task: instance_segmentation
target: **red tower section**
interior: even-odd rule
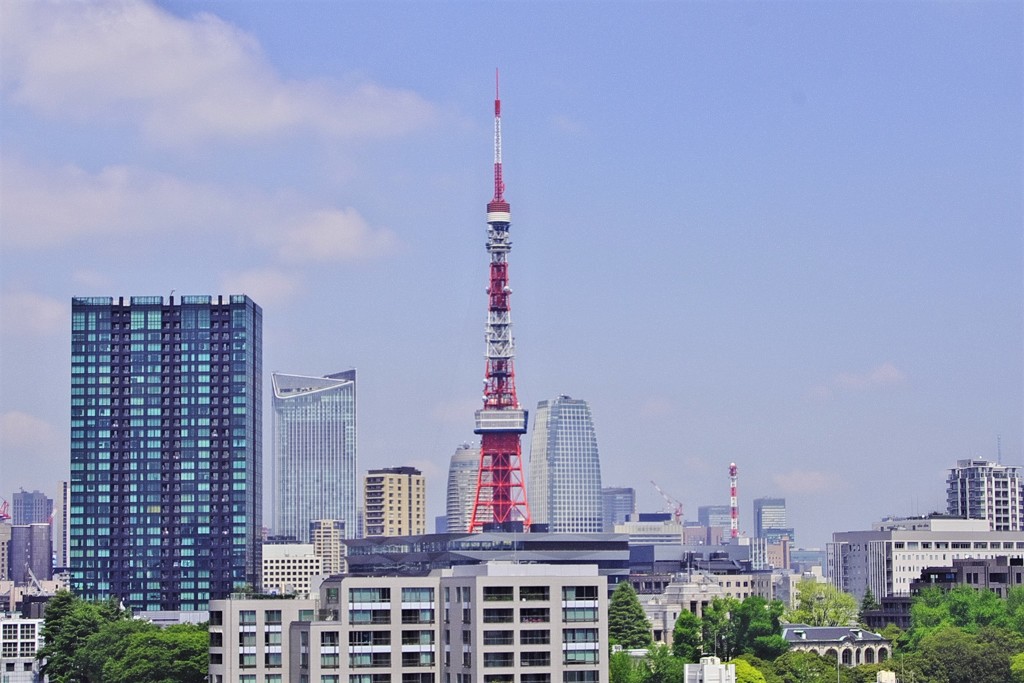
[[[489,529],[510,531],[529,526],[530,520],[521,458],[520,437],[527,429],[527,412],[519,407],[514,380],[514,340],[512,334],[507,254],[511,248],[509,236],[510,206],[504,197],[501,150],[501,103],[496,80],[496,96],[494,107],[494,197],[487,205],[487,250],[490,256],[490,272],[488,290],[488,316],[486,330],[486,361],[484,385],[483,408],[476,412],[476,433],[481,435],[481,450],[477,483],[469,531],[474,532]]]

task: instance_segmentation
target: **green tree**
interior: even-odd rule
[[[45,644],[37,653],[36,658],[43,662],[41,669],[52,683],[86,683],[85,675],[76,667],[75,654],[88,637],[97,632],[104,622],[104,618],[99,607],[95,604],[84,601],[68,591],[61,591],[48,601],[45,613],[42,633]]]
[[[674,655],[668,645],[658,644],[651,648],[647,657],[647,661],[651,674],[648,683],[681,683],[683,679],[685,662]]]
[[[101,683],[105,681],[104,667],[110,663],[119,662],[125,658],[131,642],[130,637],[137,633],[156,631],[158,627],[146,621],[119,619],[102,625],[98,631],[85,639],[76,650],[73,657],[76,670],[80,672],[83,681],[91,683]]]
[[[971,633],[961,627],[950,625],[942,625],[931,630],[921,638],[916,652],[906,658],[914,670],[920,672],[921,678],[946,683],[1003,683],[1012,680],[1011,658],[1024,649],[1024,639],[1018,634],[996,627],[984,627],[977,633]]]
[[[737,605],[730,616],[734,623],[735,643],[737,651],[741,653],[750,652],[763,659],[775,659],[789,649],[789,645],[781,635],[781,618],[784,612],[784,606],[780,601],[774,600],[770,602],[759,596],[750,596]]]
[[[621,581],[611,596],[608,609],[609,639],[610,644],[617,644],[626,649],[637,649],[650,647],[653,641],[651,631],[651,626],[641,605],[634,589],[628,581]]]
[[[703,610],[702,625],[702,651],[704,655],[715,655],[724,660],[731,659],[740,653],[737,647],[736,628],[731,616],[739,606],[740,602],[734,598],[729,597],[713,598],[709,605]]]
[[[1024,683],[1024,653],[1020,653],[1014,655],[1011,659],[1010,666],[1012,683]]]
[[[627,653],[622,651],[612,653],[609,658],[609,683],[647,683],[650,676],[650,670],[645,661],[637,660]]]
[[[791,650],[774,661],[775,670],[784,683],[832,683],[838,677],[841,683],[853,683],[853,678],[851,672],[845,668],[837,669],[835,657],[825,657],[811,652]]]
[[[869,585],[860,604],[860,614],[862,615],[868,611],[879,609],[880,605],[877,601]]]
[[[785,620],[790,623],[800,623],[812,626],[845,626],[855,623],[858,615],[858,605],[853,596],[839,590],[830,584],[816,582],[812,580],[805,580],[797,584],[797,607],[786,613]]]
[[[766,679],[762,672],[746,661],[742,659],[735,659],[730,662],[735,665],[736,679],[736,683],[767,683]]]
[[[689,611],[683,610],[675,622],[672,639],[672,653],[685,662],[698,662],[701,654],[701,619]]]
[[[209,635],[205,625],[180,624],[161,629],[144,630],[133,633],[128,638],[129,642],[123,658],[109,662],[104,667],[103,683],[203,683],[207,680]]]

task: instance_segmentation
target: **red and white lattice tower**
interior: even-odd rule
[[[483,408],[475,413],[476,426],[475,433],[481,435],[480,464],[469,532],[491,529],[508,531],[530,527],[530,513],[527,501],[521,457],[520,436],[527,431],[527,412],[520,407],[516,394],[513,363],[514,351],[510,310],[510,293],[507,256],[512,246],[509,237],[510,205],[505,199],[502,175],[500,94],[496,76],[496,98],[494,104],[494,197],[487,205],[487,250],[490,256],[490,271],[487,291],[489,304],[486,331],[486,363],[484,385]]]
[[[730,498],[731,518],[730,522],[731,538],[738,538],[738,504],[737,489],[738,469],[736,463],[731,463],[729,467],[730,489]]]

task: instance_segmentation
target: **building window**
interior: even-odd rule
[[[484,668],[505,667],[510,667],[514,666],[514,655],[510,652],[484,652]]]
[[[513,601],[513,586],[485,586],[483,589],[483,601]]]
[[[522,652],[520,655],[520,664],[525,667],[538,666],[550,666],[551,662],[550,652]]]
[[[550,598],[550,588],[547,586],[522,586],[519,590],[520,601],[548,601]]]
[[[520,632],[520,644],[525,645],[543,645],[550,644],[550,631],[546,630],[524,630]]]
[[[513,631],[509,630],[485,630],[483,634],[483,644],[486,646],[513,645],[514,641]]]
[[[483,609],[483,623],[513,623],[514,619],[514,609],[496,609],[492,608],[488,609]]]

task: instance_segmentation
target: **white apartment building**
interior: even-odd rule
[[[990,531],[1024,531],[1022,520],[1022,476],[1020,467],[1004,465],[981,459],[957,460],[957,466],[951,469],[947,478],[947,513],[953,516],[974,519],[984,519],[988,521]]]
[[[346,560],[347,548],[344,541],[346,532],[344,521],[332,519],[322,519],[310,521],[310,537],[314,548],[314,552],[322,561],[322,574],[330,575],[347,572],[347,564]]]
[[[238,595],[226,600],[210,601],[209,624],[210,638],[209,683],[287,683],[296,679],[291,678],[288,666],[289,638],[289,625],[298,622],[310,622],[316,619],[317,601],[309,599],[259,598]]]
[[[315,553],[313,544],[264,544],[262,551],[262,584],[264,592],[309,597],[312,577],[322,575],[322,559]]]
[[[211,605],[211,683],[279,683],[283,680],[298,683],[607,683],[607,581],[593,565],[565,566],[495,562],[440,570],[424,577],[332,577],[321,584],[319,609],[314,601],[278,599],[214,601]]]
[[[919,578],[923,569],[930,566],[951,566],[954,559],[1008,557],[1024,557],[1024,531],[990,531],[988,520],[940,517],[888,519],[874,525],[871,531],[838,532],[833,534],[833,542],[827,544],[828,577],[833,585],[861,600],[869,586],[876,597],[909,595],[911,581]]]
[[[17,614],[5,613],[0,618],[0,680],[4,683],[34,683],[39,680],[39,663],[35,658],[37,652],[43,645],[42,631],[43,619],[26,619]]]

